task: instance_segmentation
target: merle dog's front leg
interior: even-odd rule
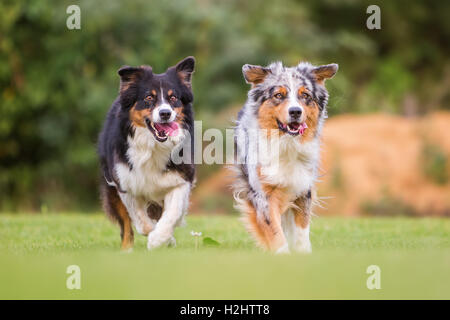
[[[160,219],[156,225],[154,230],[149,234],[148,238],[147,247],[149,250],[155,248],[168,244],[173,244],[174,242],[173,233],[175,228],[181,220],[187,211],[189,200],[189,196],[191,187],[190,183],[185,183],[168,192],[164,199],[164,209]]]

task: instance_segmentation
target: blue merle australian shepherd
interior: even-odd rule
[[[179,162],[173,163],[171,155],[173,150],[187,139],[193,146],[193,120],[191,78],[194,69],[195,59],[189,56],[160,75],[153,72],[150,66],[133,67],[125,66],[118,71],[120,78],[120,93],[110,108],[102,131],[99,136],[98,149],[102,169],[101,194],[104,210],[121,227],[122,249],[131,249],[133,245],[133,225],[138,233],[148,237],[147,244],[148,250],[165,245],[175,245],[173,234],[174,228],[182,222],[187,210],[191,188],[194,181],[195,169],[192,161]]]
[[[243,214],[249,231],[256,239],[259,245],[269,250],[280,253],[292,251],[311,252],[309,230],[312,204],[315,198],[314,185],[317,177],[320,149],[320,134],[323,122],[326,117],[326,110],[328,95],[324,85],[325,80],[334,76],[338,68],[338,64],[330,64],[316,67],[308,63],[301,63],[293,67],[285,67],[279,61],[266,67],[250,65],[243,65],[244,78],[251,86],[247,101],[238,116],[235,136],[239,162],[233,166],[237,174],[233,187],[237,206]],[[254,140],[263,141],[271,140],[271,144],[276,146],[277,152],[258,153],[258,157],[250,161],[255,149],[249,148]]]

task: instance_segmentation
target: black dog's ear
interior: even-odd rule
[[[118,70],[118,74],[121,78],[122,81],[129,81],[135,78],[138,74],[142,72],[142,68],[138,67],[123,66]]]
[[[190,56],[188,57],[187,57],[181,61],[175,66],[175,70],[182,83],[189,88],[191,88],[192,73],[194,72],[195,62],[195,58],[191,56]]]
[[[314,68],[312,71],[315,77],[318,82],[324,82],[324,80],[332,78],[336,73],[338,70],[338,64],[333,63],[333,64],[324,65]]]
[[[120,86],[120,90],[121,92],[125,90],[133,83],[142,76],[144,70],[140,67],[136,67],[124,66],[118,70],[118,74],[120,77],[121,81]]]
[[[245,81],[249,84],[255,85],[263,82],[266,77],[270,72],[270,69],[261,66],[246,64],[242,66],[242,70],[244,77]]]
[[[122,107],[128,108],[135,102],[137,94],[137,83],[139,79],[143,76],[144,72],[143,67],[137,67],[123,66],[118,70],[118,74],[120,77],[120,102]]]

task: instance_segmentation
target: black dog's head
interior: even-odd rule
[[[118,73],[121,79],[120,90],[120,102],[122,107],[128,114],[131,125],[135,127],[145,127],[152,132],[156,140],[160,142],[166,141],[169,136],[177,136],[180,128],[186,129],[186,117],[191,114],[191,104],[193,100],[193,95],[191,85],[191,78],[194,70],[195,60],[193,57],[187,57],[174,66],[167,69],[166,73],[158,74],[154,74],[150,66],[133,67],[125,66],[119,69]]]

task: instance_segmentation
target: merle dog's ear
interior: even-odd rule
[[[190,56],[188,57],[187,57],[181,61],[175,66],[175,70],[182,83],[188,87],[189,88],[191,88],[191,84],[192,74],[194,72],[195,62],[195,58],[191,56]]]
[[[317,67],[315,67],[312,71],[313,74],[318,82],[324,82],[324,80],[332,78],[336,73],[338,70],[338,64],[333,63],[333,64],[324,65]]]
[[[120,89],[121,92],[125,90],[129,87],[131,83],[133,83],[142,76],[144,70],[140,67],[136,67],[124,66],[118,70],[118,74],[121,78]]]
[[[245,81],[249,84],[255,85],[263,82],[266,77],[270,72],[270,69],[261,66],[246,64],[242,66],[242,70],[244,77]]]

